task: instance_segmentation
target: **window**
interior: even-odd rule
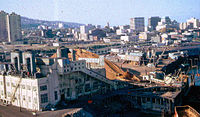
[[[152,102],[155,103],[156,101],[155,100],[157,99],[153,98],[152,97]]]
[[[48,95],[46,94],[41,94],[41,103],[47,103],[48,101]]]
[[[147,101],[150,101],[150,99],[151,98],[147,97]]]
[[[37,89],[34,85],[32,88],[33,91],[36,91]]]
[[[7,84],[8,88],[10,85],[10,83],[8,81]]]
[[[91,79],[88,77],[86,77],[86,81],[89,81]]]
[[[91,90],[90,85],[91,84],[86,84],[85,87],[85,92],[89,92]]]
[[[28,84],[27,86],[27,90],[31,90],[31,88]]]
[[[71,96],[70,95],[70,88],[67,88],[67,97]]]
[[[144,97],[142,97],[142,103],[146,103],[146,98]]]
[[[31,101],[31,97],[29,95],[28,99],[30,103]]]
[[[54,91],[54,96],[56,101],[58,98],[57,91]]]
[[[165,104],[164,103],[162,98],[161,101],[161,105]]]
[[[45,86],[40,86],[40,91],[43,91],[47,90],[47,85],[43,85]]]
[[[78,94],[82,93],[83,92],[83,88],[81,87],[77,87],[77,90]]]
[[[93,85],[93,89],[98,89],[98,82],[94,82]]]
[[[78,79],[75,79],[75,83],[78,83]]]
[[[34,98],[34,103],[37,104],[37,98]]]
[[[16,87],[15,83],[11,83],[12,87]]]
[[[21,88],[24,89],[25,89],[25,85],[21,85]]]
[[[9,92],[7,92],[7,96],[10,97],[11,95],[11,93]]]
[[[25,95],[23,95],[23,100],[27,100],[25,98]]]

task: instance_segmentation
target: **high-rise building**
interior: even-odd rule
[[[13,13],[9,15],[9,20],[10,34],[10,38],[8,39],[10,43],[11,42],[18,40],[16,39],[21,39],[21,19],[20,15],[18,15],[14,13]]]
[[[0,11],[0,31],[1,29],[0,34],[0,41],[8,42],[12,42],[18,39],[21,39],[21,19],[20,15],[14,14],[16,13],[13,13],[9,15],[10,14],[3,12],[5,11]]]
[[[134,17],[136,18],[131,18],[130,21],[130,29],[132,29],[137,32],[144,32],[144,26],[145,28],[144,21],[144,17]]]
[[[157,23],[161,21],[161,18],[159,17],[150,17],[148,20],[148,26],[152,28],[150,29],[156,30],[156,26],[159,24]]]
[[[7,15],[9,15],[3,11],[0,11],[0,41],[8,41],[8,27],[7,29],[8,24],[7,17],[8,19]]]
[[[82,34],[89,33],[89,30],[91,30],[95,28],[96,27],[91,24],[87,24],[87,25],[80,26],[80,33]]]

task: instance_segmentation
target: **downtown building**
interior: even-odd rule
[[[1,29],[0,34],[0,42],[13,42],[19,39],[21,39],[21,19],[20,15],[18,15],[14,13],[9,14],[3,11],[0,11],[0,31]]]
[[[108,91],[116,89],[115,82],[106,78],[106,76],[96,72],[90,68],[88,68],[85,59],[80,60],[76,60],[75,55],[76,54],[74,50],[62,47],[58,47],[56,52],[53,56],[49,57],[44,56],[38,56],[35,51],[29,50],[25,51],[15,50],[11,53],[11,62],[1,63],[0,66],[0,99],[2,102],[16,106],[25,108],[29,110],[35,111],[39,111],[45,109],[49,105],[53,105],[57,104],[60,100],[72,100],[77,99],[81,96],[100,93],[104,93]],[[67,56],[71,54],[71,57]]]
[[[157,23],[161,21],[161,18],[159,17],[150,17],[148,20],[148,28],[149,26],[152,30],[156,30],[156,26],[159,24]]]
[[[182,30],[191,29],[198,29],[200,26],[200,24],[199,19],[193,18],[188,19],[186,22],[183,22],[179,24],[179,28]]]
[[[145,17],[134,17],[136,18],[131,18],[130,21],[130,29],[134,30],[136,32],[144,32],[145,27],[144,18]]]
[[[89,33],[91,33],[91,30],[96,28],[94,27],[96,26],[91,25],[93,24],[88,24],[86,25],[80,26],[80,29],[79,40],[89,41],[90,40],[89,37]]]
[[[156,27],[156,30],[159,31],[170,29],[179,29],[179,23],[175,20],[171,20],[169,16],[165,16],[167,17],[162,18]]]

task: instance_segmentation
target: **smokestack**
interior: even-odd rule
[[[74,49],[70,49],[72,60],[72,61],[76,61],[76,51]]]
[[[33,75],[36,71],[36,67],[35,58],[35,52],[33,51],[28,51],[30,50],[23,52],[22,57],[23,55],[23,65],[26,66],[28,72],[32,73]]]
[[[11,52],[11,62],[14,66],[16,70],[16,71],[20,71],[21,70],[22,56],[22,52],[18,50],[13,50],[15,51]]]
[[[56,55],[57,53],[57,58],[60,58],[61,56],[61,48],[59,47],[58,46],[57,51]]]
[[[68,58],[69,49],[64,47],[63,45],[62,47],[58,47],[57,50],[57,58],[64,57]]]

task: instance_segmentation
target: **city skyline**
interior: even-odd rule
[[[11,12],[15,12],[23,16],[35,19],[55,21],[56,20],[70,22],[74,22],[88,24],[95,24],[106,25],[107,22],[110,22],[111,25],[120,25],[129,24],[130,18],[135,17],[144,17],[146,19],[152,16],[158,16],[162,17],[167,16],[180,22],[183,22],[192,17],[200,19],[200,15],[198,12],[200,9],[199,5],[200,1],[198,0],[190,0],[185,1],[177,0],[176,1],[172,0],[166,0],[162,1],[154,0],[143,0],[139,1],[133,0],[128,0],[125,2],[122,0],[116,0],[115,2],[111,1],[101,0],[89,0],[85,1],[75,0],[70,0],[66,1],[62,0],[53,0],[47,1],[49,0],[37,1],[39,0],[34,1],[14,0],[9,0],[0,2],[1,6],[1,10],[11,13]],[[147,21],[144,22],[147,23]]]

